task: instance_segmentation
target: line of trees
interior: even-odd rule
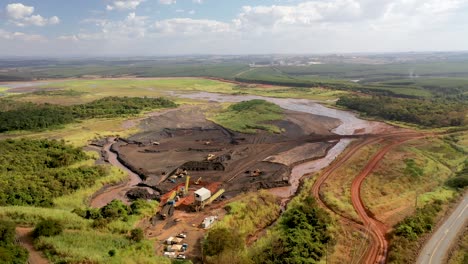
[[[350,96],[343,96],[337,101],[337,105],[343,106],[363,113],[369,116],[380,117],[388,120],[401,121],[429,127],[463,126],[468,124],[467,116],[468,110],[468,104],[464,101],[438,99],[426,100],[411,99],[395,98],[383,96],[366,97]]]
[[[88,103],[79,105],[65,106],[50,104],[38,104],[8,100],[4,99],[0,101],[0,133],[3,132],[17,130],[37,130],[57,127],[84,119],[97,118],[108,118],[140,114],[141,111],[162,108],[169,108],[178,106],[174,102],[165,98],[114,97],[107,97]]]

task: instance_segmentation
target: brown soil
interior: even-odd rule
[[[337,136],[329,132],[341,123],[338,120],[299,112],[287,111],[285,120],[274,123],[286,132],[279,134],[273,134],[265,132],[260,132],[256,134],[244,134],[230,131],[210,121],[206,120],[203,109],[195,107],[168,112],[162,115],[148,118],[141,122],[141,128],[144,132],[133,136],[128,140],[119,142],[113,149],[118,152],[120,160],[141,175],[147,177],[145,184],[155,187],[163,193],[167,192],[179,184],[185,182],[184,178],[175,179],[176,183],[171,182],[166,179],[178,168],[187,169],[193,181],[201,177],[203,182],[222,182],[222,188],[226,189],[225,197],[232,197],[242,192],[264,188],[268,188],[288,185],[288,179],[292,165],[307,159],[322,157],[335,142],[327,142]],[[259,176],[251,177],[251,172],[258,169],[262,172]],[[213,154],[215,158],[212,162],[206,160],[208,154]],[[289,157],[280,159],[278,153]]]
[[[16,231],[17,238],[22,246],[28,250],[29,254],[28,263],[33,264],[48,264],[49,262],[48,260],[44,258],[41,252],[36,250],[33,245],[33,239],[31,236],[32,228],[28,228],[18,227],[17,226]]]

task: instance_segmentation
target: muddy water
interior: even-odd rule
[[[100,192],[91,200],[90,205],[93,207],[98,208],[102,207],[110,202],[115,199],[121,200],[125,202],[129,202],[128,201],[125,195],[127,191],[131,189],[134,186],[141,182],[140,177],[134,173],[118,161],[116,154],[110,151],[110,148],[113,143],[115,143],[115,139],[113,138],[104,146],[104,150],[108,153],[108,159],[110,164],[117,167],[127,173],[129,177],[127,181],[121,184],[114,186],[108,188]]]
[[[255,99],[262,99],[276,104],[285,109],[335,118],[340,120],[341,124],[332,131],[337,134],[344,135],[371,133],[376,133],[384,129],[385,125],[381,123],[363,120],[358,118],[352,113],[340,110],[329,108],[319,104],[315,101],[304,99],[290,99],[274,98],[250,95],[230,95],[202,92],[186,94],[181,94],[170,92],[170,95],[185,98],[221,102],[237,102]],[[326,167],[342,153],[350,143],[351,139],[342,139],[332,148],[329,151],[325,157],[298,165],[293,168],[289,181],[291,185],[289,186],[271,189],[271,192],[283,199],[284,202],[293,196],[298,189],[301,178],[306,174],[317,172]]]
[[[33,81],[31,82],[18,82],[4,83],[0,82],[0,86],[5,87],[12,89],[17,88],[34,87],[38,86],[45,85],[49,84],[50,82]]]

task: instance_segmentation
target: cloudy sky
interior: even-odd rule
[[[75,0],[0,0],[0,56],[97,56],[167,55],[184,54],[254,54],[277,53],[335,53],[358,52],[428,51],[468,50],[468,0],[313,0],[309,1],[287,0]]]

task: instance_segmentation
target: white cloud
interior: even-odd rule
[[[6,12],[9,17],[13,19],[18,19],[18,20],[28,16],[32,15],[34,11],[34,7],[30,6],[26,6],[20,3],[14,3],[12,4],[8,4],[6,7]]]
[[[49,18],[45,18],[40,15],[34,15],[34,7],[30,6],[26,6],[20,3],[15,3],[6,5],[6,14],[9,19],[9,21],[18,26],[24,27],[30,25],[38,26],[53,25],[60,23],[60,19],[56,16]]]
[[[36,34],[28,34],[21,32],[11,32],[1,29],[0,30],[0,39],[11,40],[31,41],[44,41],[48,40],[44,37],[40,35]]]
[[[111,4],[106,6],[106,9],[110,11],[113,10],[135,10],[141,3],[145,1],[146,0],[114,0]]]
[[[169,5],[176,4],[176,0],[159,0],[159,3],[165,5]]]
[[[468,18],[464,15],[468,9],[468,0],[310,0],[306,1],[288,0],[279,0],[272,6],[251,4],[242,8],[229,22],[209,19],[195,19],[189,18],[195,11],[186,8],[184,12],[179,12],[177,17],[156,21],[144,16],[138,16],[133,10],[126,17],[118,21],[109,19],[86,19],[81,22],[90,24],[78,32],[67,33],[43,43],[43,50],[50,52],[52,46],[67,54],[79,52],[83,54],[144,54],[235,53],[286,53],[355,52],[460,49],[468,47],[468,38],[465,33]],[[41,25],[59,23],[59,17],[45,18],[34,13],[34,8],[22,5],[12,7],[7,17],[10,22],[16,23]],[[6,53],[2,42],[10,43],[9,49],[12,53],[18,48],[12,44],[16,39],[20,43],[29,43],[23,40],[41,37],[22,33],[0,31],[0,39],[8,39],[12,41],[0,41],[0,53]],[[106,0],[112,10],[131,10],[136,9],[142,1]],[[162,4],[174,4],[175,0],[164,0]],[[39,51],[39,45],[35,46],[28,44],[31,48]],[[162,0],[150,0],[157,3]],[[191,0],[197,3],[202,1]]]
[[[203,2],[203,0],[192,0],[194,4],[195,3],[198,4],[202,4]]]
[[[227,23],[221,22],[214,20],[197,19],[185,18],[172,18],[174,19],[169,19],[158,21],[154,24],[155,30],[159,33],[163,33],[168,34],[172,33],[179,34],[184,34],[193,35],[201,33],[223,33],[231,31],[232,29],[231,25]]]

